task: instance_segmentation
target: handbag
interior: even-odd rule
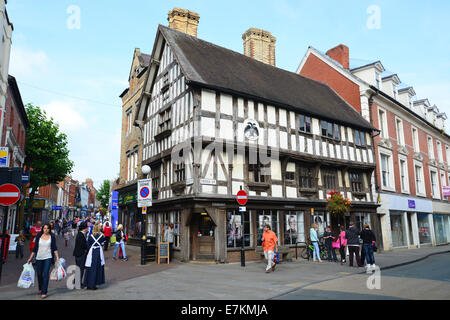
[[[335,249],[339,249],[340,247],[340,243],[339,241],[336,241],[332,242],[332,248]]]

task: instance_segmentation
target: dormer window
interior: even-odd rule
[[[376,72],[376,85],[377,89],[381,89],[381,73],[376,71],[375,74]]]
[[[394,82],[392,85],[393,89],[393,93],[394,99],[396,99],[397,101],[398,97],[398,88],[396,84]]]

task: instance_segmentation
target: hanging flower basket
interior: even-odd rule
[[[346,213],[350,212],[351,202],[348,198],[344,198],[341,193],[340,193],[335,190],[333,190],[328,194],[327,201],[327,211],[328,211],[332,214],[338,215]]]

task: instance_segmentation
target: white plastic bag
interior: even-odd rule
[[[23,265],[23,270],[20,277],[18,282],[17,285],[19,288],[29,288],[33,286],[34,286],[35,271],[31,263],[29,264],[27,263]]]
[[[54,280],[58,281],[66,278],[67,275],[62,263],[61,262],[56,263],[55,268],[51,271],[50,276],[50,280]]]

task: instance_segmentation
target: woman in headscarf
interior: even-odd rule
[[[96,290],[98,285],[104,284],[105,280],[104,267],[105,263],[103,251],[103,243],[105,239],[101,231],[101,225],[95,225],[91,234],[88,239],[88,249],[89,249],[85,265],[86,268],[84,281],[83,285],[89,290]]]

